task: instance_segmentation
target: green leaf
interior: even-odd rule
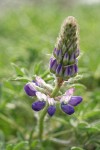
[[[86,113],[85,114],[83,117],[85,119],[90,118],[88,119],[92,118],[90,119],[95,118],[99,118],[100,114],[100,110],[99,109],[95,109],[95,110],[90,111]]]
[[[27,82],[32,81],[32,79],[27,77],[18,77],[14,79],[11,79],[11,81],[18,81]]]
[[[91,133],[99,133],[100,131],[100,129],[96,127],[87,127],[88,132]]]
[[[36,63],[34,69],[34,74],[38,75],[40,71],[42,65],[40,61],[37,65]]]
[[[50,142],[51,141],[58,144],[63,145],[67,145],[71,143],[71,141],[70,140],[66,140],[55,138],[50,138]]]
[[[84,84],[77,83],[75,84],[71,84],[69,87],[69,88],[74,87],[78,88],[82,88],[86,90],[86,86],[82,85]]]
[[[16,75],[19,76],[24,76],[25,75],[24,70],[19,68],[16,64],[12,63],[11,64],[16,72]]]
[[[72,147],[71,150],[85,150],[79,147]]]
[[[27,145],[28,147],[28,141],[22,141],[19,143],[15,146],[14,146],[13,150],[22,150],[23,147],[24,149],[25,150],[26,148]]]
[[[37,146],[38,142],[38,140],[34,140],[31,144],[31,148],[35,148]]]
[[[79,129],[83,129],[84,131],[84,127],[85,129],[88,125],[88,123],[84,121],[80,121],[82,122],[79,122],[78,127]]]
[[[13,146],[14,145],[11,144],[7,145],[6,150],[13,150]]]

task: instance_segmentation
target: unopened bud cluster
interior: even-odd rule
[[[67,18],[64,22],[61,28],[61,30],[59,34],[59,37],[57,38],[57,42],[54,49],[53,54],[53,55],[50,60],[50,71],[56,75],[58,77],[62,78],[64,80],[68,80],[69,78],[74,76],[77,75],[78,69],[78,62],[77,58],[79,55],[80,50],[79,52],[78,37],[78,27],[76,21],[74,17],[71,16]]]

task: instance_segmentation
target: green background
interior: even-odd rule
[[[54,149],[63,150],[82,150],[80,149],[89,150],[100,150],[100,112],[99,108],[100,92],[100,44],[99,40],[100,36],[100,5],[81,5],[73,3],[66,1],[62,1],[43,1],[35,2],[23,3],[19,5],[10,6],[7,4],[3,9],[1,6],[0,15],[0,150],[56,150]],[[40,145],[36,135],[37,135],[38,129],[36,121],[37,113],[32,112],[31,105],[33,100],[27,96],[24,92],[23,88],[26,82],[27,82],[27,78],[31,79],[34,74],[41,75],[48,69],[49,65],[49,60],[53,50],[60,28],[62,21],[68,16],[74,16],[77,20],[79,25],[80,41],[81,56],[79,60],[79,74],[83,76],[83,78],[77,82],[75,95],[76,94],[83,96],[83,102],[76,109],[75,114],[71,116],[67,116],[61,112],[58,105],[56,115],[52,118],[47,117],[47,121],[45,123],[45,134],[46,136],[42,146]],[[13,81],[17,76],[18,74],[22,74],[24,78],[16,78],[20,81]],[[17,68],[17,74],[13,69]],[[18,67],[14,66],[15,63]],[[23,72],[24,69],[25,75]]]

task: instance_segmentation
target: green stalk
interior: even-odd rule
[[[40,116],[39,123],[39,136],[40,142],[42,139],[43,132],[44,124],[44,119],[46,115],[48,107],[48,103],[42,112]],[[50,97],[55,97],[59,91],[62,84],[57,81],[57,84],[56,84],[54,89],[51,94]]]

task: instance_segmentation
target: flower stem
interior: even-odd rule
[[[46,115],[48,106],[48,103],[42,112],[40,116],[39,123],[39,136],[40,142],[42,139],[43,132],[44,124],[44,119]],[[63,81],[60,81],[58,79],[54,89],[51,94],[50,97],[55,97],[59,91]]]

